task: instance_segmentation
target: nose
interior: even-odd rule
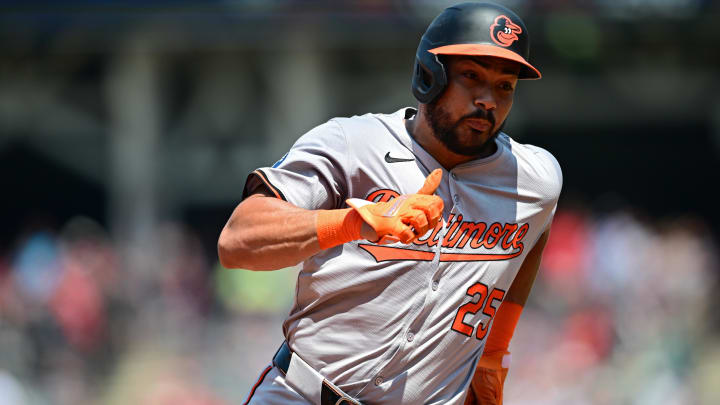
[[[478,89],[474,95],[474,99],[473,104],[477,107],[481,107],[487,111],[495,109],[497,105],[494,95],[491,89],[487,86],[483,86]]]

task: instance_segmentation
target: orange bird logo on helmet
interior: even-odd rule
[[[490,34],[493,41],[497,44],[504,47],[508,47],[515,41],[519,39],[518,34],[522,33],[522,29],[518,24],[513,23],[511,19],[504,15],[500,15],[495,18],[494,22],[490,27]]]

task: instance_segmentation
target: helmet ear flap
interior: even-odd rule
[[[427,51],[419,50],[414,67],[412,85],[412,90],[414,95],[419,102],[427,104],[431,102],[445,89],[447,82],[447,78],[445,68],[438,56]]]
[[[415,65],[415,74],[419,82],[423,88],[429,89],[432,85],[432,78],[429,72],[425,69],[417,62]]]

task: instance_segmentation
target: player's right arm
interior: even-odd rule
[[[218,253],[221,264],[227,268],[239,268],[251,270],[275,270],[292,266],[317,253],[322,249],[318,241],[317,225],[317,217],[320,210],[309,210],[297,207],[281,199],[275,198],[269,190],[261,188],[257,193],[250,196],[237,206],[221,232],[218,242]],[[363,238],[371,240],[377,239],[375,232],[366,224],[361,227],[361,234]]]
[[[435,227],[442,215],[443,201],[433,194],[442,179],[442,171],[436,170],[428,176],[423,186],[416,194],[402,195],[388,202],[372,203],[348,199],[351,208],[327,210],[310,210],[297,207],[272,195],[268,190],[260,188],[260,192],[251,195],[237,206],[222,231],[218,241],[218,253],[221,264],[227,268],[240,268],[252,270],[274,270],[292,266],[325,249],[358,239],[399,241],[408,243]]]
[[[218,240],[218,254],[221,264],[226,268],[241,268],[251,270],[274,270],[291,266],[315,254],[321,250],[317,240],[315,225],[317,215],[316,211],[299,208],[287,202],[263,193],[257,193],[247,198],[236,207],[223,229]]]

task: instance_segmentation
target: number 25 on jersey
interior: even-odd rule
[[[488,295],[488,286],[482,283],[478,282],[468,288],[466,294],[472,298],[479,294],[479,298],[477,302],[469,302],[462,305],[458,310],[451,329],[467,336],[472,336],[475,326],[465,323],[464,319],[466,314],[475,315],[482,307],[482,313],[490,318],[485,322],[480,321],[476,332],[476,338],[482,340],[486,335],[489,329],[488,327],[496,313],[496,312],[504,297],[506,292],[500,289],[494,289]]]

